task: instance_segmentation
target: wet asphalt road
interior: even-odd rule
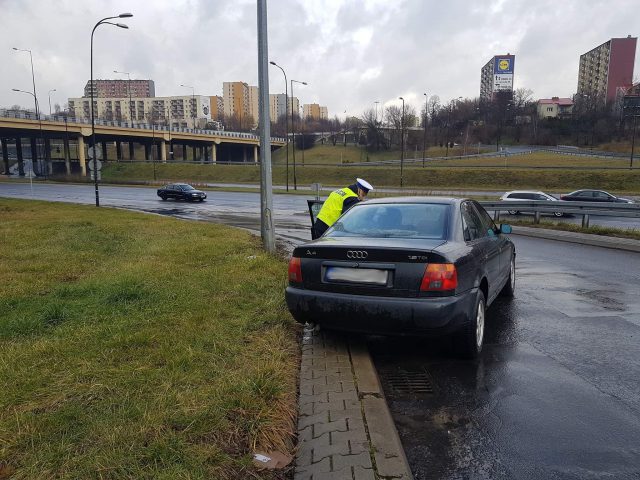
[[[498,300],[487,312],[486,346],[478,362],[457,360],[447,340],[409,340],[371,337],[369,343],[388,401],[416,479],[543,479],[640,478],[640,254],[513,236],[518,253],[516,298],[512,301]]]
[[[487,312],[486,347],[478,362],[458,361],[446,340],[399,339],[375,337],[367,339],[416,479],[543,479],[640,478],[640,254],[524,237],[512,236],[518,251],[516,299],[509,301],[498,300]],[[208,192],[208,201],[202,204],[162,202],[155,195],[154,189],[101,186],[101,204],[196,220],[224,222],[255,231],[259,230],[259,195],[251,193]],[[275,195],[274,217],[279,238],[286,249],[308,237],[307,197]],[[35,184],[33,198],[90,204],[95,200],[91,186]],[[0,183],[0,196],[31,198],[29,184]]]

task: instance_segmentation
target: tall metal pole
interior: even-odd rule
[[[425,99],[425,109],[423,117],[423,153],[422,164],[423,168],[425,167],[426,145],[426,131],[427,119],[428,101],[428,97],[427,93],[424,93]]]
[[[631,146],[630,163],[630,169],[634,168],[633,167],[634,151],[635,142],[636,126],[636,119],[638,115],[634,114],[633,117],[633,123],[632,142]]]
[[[48,101],[49,105],[50,115],[52,115],[51,102],[51,93],[58,91],[55,89],[51,89],[53,90],[49,90],[48,95]]]
[[[285,143],[286,151],[286,191],[289,192],[289,143],[288,124],[289,120],[288,113],[289,109],[288,90],[288,84],[286,74],[283,68],[271,60],[269,63],[279,68],[283,73],[285,81],[285,119],[286,145]]]
[[[260,141],[261,183],[261,233],[265,249],[270,253],[275,253],[275,241],[272,212],[273,211],[271,153],[269,95],[268,54],[267,7],[266,0],[257,0],[258,55],[259,97]]]
[[[90,47],[90,106],[91,114],[92,136],[93,162],[93,169],[95,192],[95,199],[96,207],[99,207],[99,192],[98,179],[99,173],[97,167],[95,129],[94,102],[93,66],[93,41],[95,30],[102,24],[108,24],[123,28],[128,29],[128,26],[123,24],[108,22],[107,20],[118,18],[128,18],[134,16],[130,13],[123,13],[117,16],[109,17],[104,18],[95,24],[94,28],[92,29]]]
[[[307,85],[307,83],[302,81],[298,81],[293,79],[290,80],[291,86],[292,95],[291,97],[292,101],[291,112],[292,136],[292,141],[293,163],[293,170],[294,190],[297,190],[296,161],[295,152],[295,130],[294,115],[293,100],[294,98],[293,83],[298,83],[303,85]],[[296,116],[298,113],[296,107]]]
[[[405,105],[405,101],[403,97],[399,97],[402,101],[402,106],[401,129],[401,155],[400,168],[401,172],[400,183],[400,187],[403,188],[403,174],[404,152],[404,127]]]
[[[40,118],[39,103],[37,99],[37,95],[36,88],[33,61],[32,51],[29,49],[20,49],[13,46],[13,51],[28,52],[30,56],[30,62],[32,77],[33,92],[34,102],[36,117],[38,118],[40,127],[40,140],[44,143]],[[36,154],[40,159],[41,155],[37,155],[37,145],[36,147]],[[33,174],[33,157],[32,159],[32,176]],[[47,160],[45,159],[45,165]]]

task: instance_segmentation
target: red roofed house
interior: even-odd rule
[[[553,97],[550,99],[540,99],[537,104],[537,112],[539,118],[564,118],[572,115],[574,103],[572,99],[566,98]]]

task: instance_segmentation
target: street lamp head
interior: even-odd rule
[[[275,65],[273,66],[277,65],[274,61],[272,61],[268,62],[272,65]]]
[[[309,84],[306,82],[301,82],[302,84],[306,86],[307,85]]]
[[[18,92],[22,91],[21,90],[14,88],[13,87],[12,91]]]
[[[119,23],[114,24],[118,27],[126,29],[130,28],[127,26],[129,25]]]
[[[120,18],[128,18],[133,17],[133,14],[129,13],[122,13],[117,16]]]
[[[403,97],[399,97],[400,100],[404,101],[404,98]]]

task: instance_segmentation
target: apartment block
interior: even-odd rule
[[[155,96],[155,86],[154,81],[149,79],[145,80],[135,80],[137,79],[127,80],[120,79],[110,80],[93,80],[93,89],[91,81],[87,81],[84,90],[84,97],[91,97],[92,88],[94,98],[122,98],[127,97],[146,98]]]
[[[129,102],[129,97],[117,98],[94,98],[94,114],[96,118],[107,121],[166,125],[170,124],[175,127],[190,128],[203,128],[206,123],[211,120],[211,96],[194,96],[160,97],[134,97]],[[90,104],[90,97],[68,98],[69,109],[76,118],[91,119]]]
[[[283,93],[279,94],[270,94],[270,113],[271,121],[275,122],[281,117],[285,115],[290,115],[292,111],[299,111],[299,101],[297,97],[289,98],[289,109],[287,110],[285,105],[286,101],[286,95]]]
[[[210,114],[212,119],[216,120],[220,120],[224,115],[224,102],[222,96],[210,96],[210,100],[211,112]]]
[[[223,101],[224,115],[227,119],[234,118],[238,118],[241,123],[245,123],[249,117],[253,122],[253,116],[250,111],[250,97],[248,84],[241,82],[223,82]]]
[[[589,97],[604,103],[614,102],[616,98],[617,88],[632,84],[633,76],[637,38],[629,36],[625,38],[612,38],[580,56],[577,92],[578,96]]]
[[[304,118],[309,118],[315,120],[328,119],[328,112],[326,106],[322,106],[315,104],[307,104],[303,105],[303,114]]]

